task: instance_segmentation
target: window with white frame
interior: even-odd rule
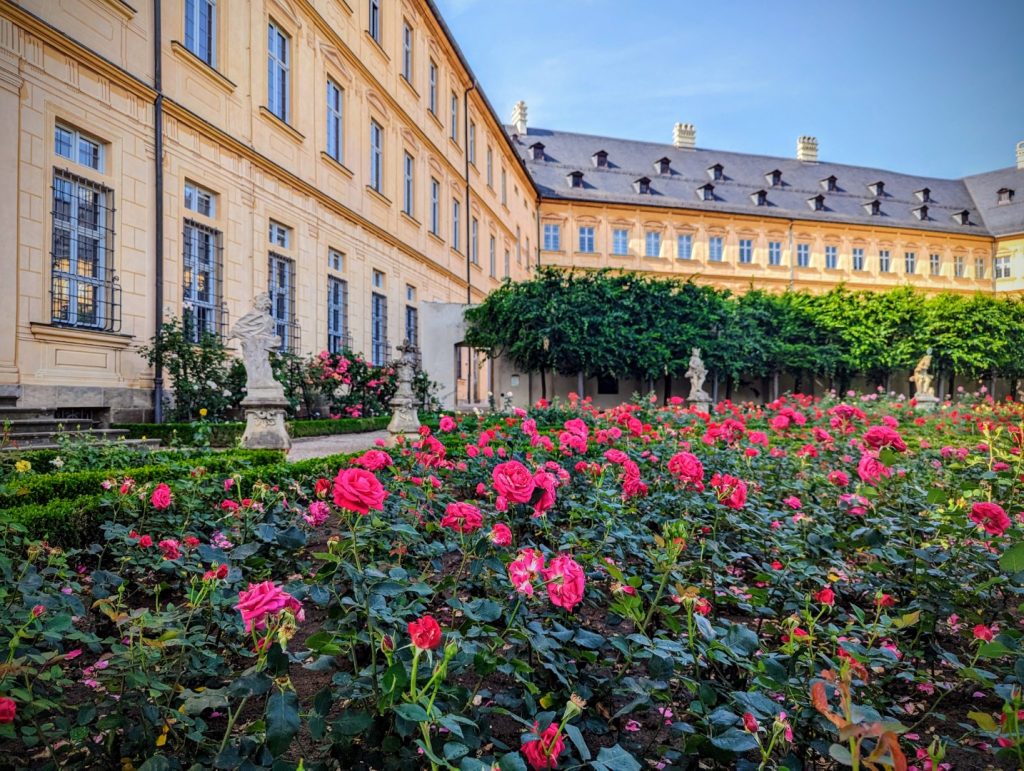
[[[292,229],[273,220],[270,219],[268,229],[268,239],[271,244],[287,249],[291,249]]]
[[[722,236],[711,236],[708,241],[709,261],[715,262],[719,262],[723,261],[724,240]]]
[[[958,255],[954,257],[954,274],[956,278],[965,278],[965,257]]]
[[[879,270],[883,273],[888,273],[891,269],[891,258],[889,250],[880,250],[879,255]]]
[[[54,148],[57,155],[97,171],[104,172],[104,147],[102,143],[83,134],[77,130],[57,123],[55,129]]]
[[[488,146],[486,152],[486,184],[493,189],[494,182],[493,181],[493,150],[491,146]]]
[[[470,238],[470,262],[479,265],[478,249],[479,243],[479,223],[476,217],[471,217]]]
[[[500,177],[500,200],[502,205],[507,205],[507,171],[502,167]]]
[[[213,218],[216,217],[216,194],[211,191],[191,182],[186,181],[184,187],[184,204],[185,208],[205,217]]]
[[[430,195],[430,232],[435,235],[439,235],[440,211],[439,205],[440,191],[440,183],[436,178],[431,178]]]
[[[996,279],[1011,278],[1011,264],[1009,256],[997,256],[994,260],[994,275]]]
[[[451,238],[452,248],[458,252],[460,249],[461,228],[460,225],[460,212],[461,206],[459,200],[453,198],[452,203],[452,231]]]
[[[330,353],[339,353],[349,347],[347,323],[348,301],[348,288],[347,281],[334,276],[328,276],[327,287],[327,348]]]
[[[383,193],[383,128],[375,121],[371,119],[370,132],[370,179],[369,184],[372,189],[379,193]]]
[[[504,277],[509,277],[511,273],[511,257],[509,249],[504,249]]]
[[[543,249],[546,251],[561,251],[560,236],[560,225],[553,223],[545,223],[543,227]]]
[[[406,20],[403,24],[403,45],[402,68],[402,75],[407,82],[411,83],[412,79],[413,61],[413,31],[411,26]]]
[[[693,235],[688,233],[686,234],[679,234],[677,237],[677,258],[681,260],[691,260],[693,255]]]
[[[595,250],[595,228],[592,226],[580,226],[578,234],[579,238],[578,251],[584,253],[593,253]]]
[[[810,245],[806,243],[799,243],[797,246],[797,267],[806,268],[810,266]]]
[[[515,249],[516,251],[516,263],[521,264],[522,255],[521,232],[521,228],[517,224],[516,231]]]
[[[836,270],[838,266],[838,247],[834,245],[825,245],[825,267],[829,270]]]
[[[742,264],[751,264],[753,260],[753,239],[739,239],[739,262]]]
[[[645,256],[650,257],[660,257],[661,249],[661,232],[656,230],[648,230],[645,234]]]
[[[768,264],[771,266],[780,266],[782,262],[782,242],[778,241],[770,241],[768,245]]]
[[[183,231],[183,309],[182,316],[187,337],[193,342],[199,342],[205,334],[220,335],[221,307],[221,233],[215,229],[191,219],[185,219]]]
[[[414,216],[414,158],[406,151],[403,158],[403,212],[411,217]]]
[[[975,266],[974,277],[977,279],[985,279],[985,261],[983,257],[976,257],[975,260]]]
[[[612,254],[621,256],[628,255],[629,251],[629,229],[617,228],[612,231]]]
[[[332,80],[328,78],[326,89],[326,151],[329,156],[340,163],[343,163],[343,91],[339,85]]]
[[[865,270],[865,255],[864,248],[860,247],[854,247],[852,250],[852,270],[859,272]]]
[[[912,274],[916,273],[916,252],[905,252],[905,274]]]
[[[345,263],[344,253],[338,250],[329,247],[328,252],[328,269],[339,272],[344,271],[344,261]]]
[[[275,22],[268,22],[268,85],[267,110],[283,121],[288,123],[290,104],[290,38]]]
[[[429,61],[428,74],[428,109],[433,115],[437,116],[437,97],[438,75],[438,69],[436,64],[432,59]]]
[[[457,94],[453,91],[451,94],[450,138],[457,143],[459,138],[459,132],[458,128],[459,118],[459,102]]]
[[[497,264],[496,241],[495,236],[491,235],[489,241],[489,275],[492,277],[496,277],[497,273]]]
[[[388,360],[389,347],[387,336],[387,299],[385,295],[374,291],[371,295],[371,361],[374,366],[384,366]]]
[[[405,340],[411,344],[418,347],[419,343],[419,331],[418,308],[413,305],[406,305],[405,310]]]
[[[467,151],[470,163],[475,166],[476,164],[476,124],[471,120],[469,123],[467,143]]]
[[[369,0],[368,33],[380,46],[381,42],[381,5],[380,0]]]
[[[184,41],[185,47],[198,58],[212,67],[215,66],[216,32],[216,0],[185,0]]]
[[[933,276],[937,276],[941,275],[941,255],[938,253],[931,253],[929,257],[930,269],[930,274]]]
[[[275,331],[281,342],[280,351],[295,354],[298,350],[298,330],[295,320],[295,262],[271,251],[268,261],[268,292],[271,303],[271,315],[275,322]]]

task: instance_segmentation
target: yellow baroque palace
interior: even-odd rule
[[[172,389],[138,354],[161,321],[188,317],[191,328],[224,334],[259,294],[268,291],[284,348],[299,353],[351,348],[382,364],[404,338],[415,342],[447,408],[481,404],[489,391],[512,392],[518,402],[538,395],[531,377],[489,363],[462,346],[462,311],[506,279],[525,279],[536,264],[643,271],[686,277],[729,288],[882,288],[909,283],[926,291],[998,292],[1024,289],[1024,142],[1017,146],[1015,166],[959,180],[934,179],[819,161],[816,139],[801,136],[791,159],[698,148],[694,126],[677,123],[665,145],[528,127],[526,104],[516,104],[509,125],[502,122],[431,0],[0,0],[0,125],[12,151],[0,157],[6,194],[0,197],[0,276],[14,284],[0,330],[0,402],[27,408],[100,412],[114,420],[150,419],[157,395]]]

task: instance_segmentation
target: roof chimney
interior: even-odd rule
[[[817,162],[818,158],[818,142],[815,137],[807,136],[799,136],[797,143],[797,159],[801,161],[810,162]]]
[[[527,135],[527,106],[524,100],[520,100],[515,104],[512,115],[511,121],[516,134],[522,136]]]
[[[1024,169],[1024,141],[1022,141],[1017,143],[1016,147],[1017,169]]]
[[[678,149],[694,149],[696,142],[696,129],[694,125],[690,123],[675,123],[673,131],[673,145]]]

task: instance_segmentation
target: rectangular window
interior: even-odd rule
[[[975,259],[975,266],[974,277],[977,279],[981,279],[985,278],[985,263],[984,258],[979,257]]]
[[[271,252],[268,261],[268,292],[271,302],[271,315],[275,321],[275,333],[281,340],[280,352],[298,353],[298,330],[295,320],[295,261]]]
[[[511,259],[510,250],[505,249],[504,254],[504,277],[507,278],[510,276],[511,270]]]
[[[375,121],[371,120],[370,133],[370,187],[379,193],[383,193],[383,131],[381,126]]]
[[[492,235],[489,240],[489,274],[492,278],[497,276],[497,267],[496,240],[494,236]]]
[[[488,145],[486,152],[486,184],[493,189],[493,149]]]
[[[186,182],[184,186],[184,204],[185,208],[205,217],[214,218],[216,215],[216,194],[209,190],[190,182]]]
[[[837,246],[831,245],[827,245],[825,248],[825,268],[831,270],[836,270],[838,266],[838,250]]]
[[[692,234],[682,234],[677,236],[677,257],[681,260],[692,260],[693,244],[693,239]]]
[[[546,251],[561,251],[560,238],[560,225],[556,224],[546,223],[543,228],[543,249]]]
[[[290,59],[289,55],[290,39],[272,20],[268,25],[268,98],[267,109],[274,115],[283,121],[288,122],[289,112],[289,81],[290,77],[289,66]]]
[[[461,233],[460,222],[460,203],[457,199],[453,199],[452,204],[452,231],[451,240],[453,249],[459,252],[460,246],[460,237]]]
[[[503,167],[501,170],[500,196],[501,204],[507,206],[507,175],[506,171]]]
[[[428,109],[432,114],[437,115],[437,89],[438,71],[436,63],[430,59],[428,71]]]
[[[579,229],[579,246],[578,251],[584,253],[593,253],[595,250],[595,229],[591,226],[581,226]]]
[[[198,58],[212,67],[215,65],[216,4],[216,0],[185,0],[185,22],[184,29],[185,47]]]
[[[371,296],[371,361],[374,366],[385,366],[388,357],[389,345],[387,339],[387,298],[382,294],[374,292]]]
[[[418,348],[419,343],[419,334],[418,309],[414,306],[410,305],[406,305],[405,310],[405,340]]]
[[[347,324],[348,289],[346,280],[329,275],[327,285],[328,294],[327,303],[327,348],[330,353],[339,353],[349,348]]]
[[[268,239],[270,243],[286,249],[290,248],[291,244],[291,228],[283,225],[272,220],[269,220]]]
[[[220,232],[187,218],[184,223],[183,240],[183,319],[187,336],[193,342],[199,342],[204,334],[218,335],[220,330],[221,284],[221,236]]]
[[[66,172],[55,170],[53,186],[51,276],[51,319],[54,324],[118,331],[120,327],[120,313],[119,288],[114,278],[112,244],[113,228],[112,191],[98,184]]]
[[[326,131],[326,151],[329,156],[340,163],[343,162],[343,90],[333,81],[328,79],[326,93],[327,108],[326,117],[327,122]]]
[[[380,0],[369,0],[369,8],[368,31],[371,37],[380,45],[381,43],[381,19]]]
[[[930,273],[933,276],[937,276],[941,275],[941,256],[937,253],[933,253],[929,255]]]
[[[412,79],[413,61],[413,31],[408,22],[403,22],[403,45],[402,74],[406,81],[411,83]]]
[[[629,251],[629,231],[626,229],[613,229],[612,252],[615,255],[628,255]]]
[[[645,234],[645,256],[650,257],[660,257],[661,247],[661,233],[658,231],[647,231]]]
[[[451,92],[451,119],[450,136],[453,141],[458,142],[459,134],[458,130],[459,108],[458,96],[455,92]]]
[[[782,248],[782,243],[778,241],[771,241],[768,245],[768,264],[771,266],[781,266]]]
[[[468,132],[467,149],[469,157],[469,161],[472,165],[476,166],[476,126],[474,122],[470,120]]]
[[[376,270],[372,270],[372,285],[374,288],[383,289],[385,285],[385,277],[383,272]]]
[[[470,242],[470,261],[474,264],[479,264],[478,252],[479,238],[479,225],[477,217],[471,217]]]
[[[98,171],[103,171],[103,147],[101,143],[85,136],[76,130],[57,124],[55,128],[55,153],[71,161]]]
[[[962,256],[954,256],[954,274],[956,278],[963,278],[965,275],[965,258]]]
[[[344,270],[344,254],[336,249],[328,249],[328,268],[332,270],[340,272]]]
[[[709,260],[715,262],[721,262],[723,259],[723,237],[719,236],[711,236],[709,239]]]
[[[431,178],[430,218],[430,232],[435,235],[439,235],[439,224],[440,214],[439,207],[440,185],[438,180]]]
[[[916,253],[912,252],[905,252],[905,274],[914,274],[916,271]]]
[[[1010,256],[1001,256],[994,259],[994,275],[996,279],[1011,278]]]
[[[753,243],[752,239],[739,239],[739,262],[743,264],[751,264],[753,256]]]
[[[408,153],[404,153],[403,166],[403,212],[411,217],[414,215],[414,208],[413,204],[414,194],[414,158]]]
[[[803,243],[797,244],[797,267],[806,268],[810,266],[810,251],[809,244]]]
[[[890,272],[891,266],[891,259],[889,250],[880,250],[879,255],[879,272],[886,273]]]
[[[860,247],[856,247],[852,249],[852,267],[854,271],[863,271],[865,268],[864,249]]]

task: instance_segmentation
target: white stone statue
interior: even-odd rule
[[[261,293],[254,298],[252,309],[240,318],[231,330],[231,335],[240,341],[243,361],[246,371],[247,398],[263,401],[276,398],[281,401],[285,401],[283,386],[274,378],[270,362],[270,353],[277,350],[281,344],[281,339],[276,332],[276,322],[270,314],[271,301],[268,293]]]
[[[393,412],[388,428],[393,444],[399,435],[418,437],[420,426],[412,384],[416,373],[416,357],[419,349],[407,340],[397,348],[401,355],[395,366],[397,377],[397,389],[390,402]]]
[[[935,410],[939,400],[934,391],[934,378],[930,371],[932,360],[931,347],[917,364],[913,372],[912,379],[915,384],[915,399],[918,409],[928,411]]]
[[[692,402],[709,403],[711,399],[710,395],[702,388],[707,375],[707,371],[701,357],[699,348],[693,347],[689,365],[685,375],[690,381],[691,387],[688,399]]]

